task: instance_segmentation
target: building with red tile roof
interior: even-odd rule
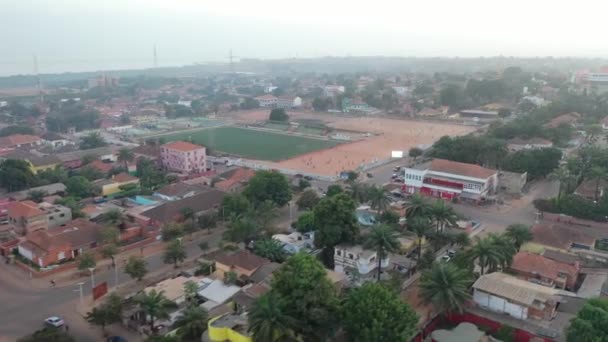
[[[103,173],[103,174],[107,174],[111,171],[114,166],[114,163],[109,163],[97,159],[82,167],[87,167],[95,169]]]
[[[239,191],[255,174],[254,170],[244,168],[240,168],[221,175],[224,179],[216,183],[215,183],[214,187],[222,191],[234,193]]]
[[[404,168],[404,183],[403,190],[409,194],[418,193],[429,196],[447,199],[451,199],[456,197],[476,201],[484,200],[489,196],[495,194],[498,184],[498,171],[473,164],[463,163],[440,159],[435,159],[428,163],[420,165],[413,168]]]
[[[241,279],[246,279],[252,276],[256,270],[257,270],[262,266],[270,263],[270,260],[256,255],[246,250],[238,250],[240,251],[226,253],[215,256],[216,274],[222,280],[227,272],[232,272],[236,273],[237,277]]]
[[[572,112],[564,114],[563,114],[556,117],[551,120],[547,123],[543,125],[543,127],[550,128],[556,128],[563,124],[572,126],[576,124],[581,117],[581,114],[580,114],[576,112]]]
[[[163,167],[168,170],[183,173],[198,173],[206,171],[207,167],[206,147],[183,141],[175,141],[161,146],[161,159]]]
[[[561,289],[574,290],[580,270],[580,266],[579,262],[569,263],[556,261],[538,254],[527,252],[519,252],[514,256],[510,267],[511,271],[515,272],[518,277],[532,282],[551,287],[555,287]]]
[[[46,213],[38,207],[37,203],[27,200],[29,201],[18,201],[10,202],[7,207],[7,214],[9,221],[9,223],[13,225],[18,233],[23,234],[41,229],[46,230],[48,227],[48,221]]]
[[[15,134],[4,137],[0,137],[0,148],[27,148],[35,146],[42,144],[43,140],[39,136],[23,134]]]

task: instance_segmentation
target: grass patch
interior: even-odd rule
[[[166,141],[184,140],[203,145],[215,151],[252,159],[276,161],[287,159],[303,154],[332,147],[339,143],[335,141],[315,139],[311,138],[233,127],[221,127],[217,128],[172,134],[164,136]]]

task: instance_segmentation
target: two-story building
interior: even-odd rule
[[[240,251],[224,253],[216,256],[215,259],[215,265],[216,269],[215,273],[218,278],[223,279],[225,278],[227,273],[231,272],[235,273],[238,279],[245,280],[252,276],[255,272],[257,270],[264,265],[270,263],[270,260],[258,256],[246,250],[240,250]]]
[[[422,164],[412,168],[404,168],[404,180],[403,191],[410,194],[419,193],[424,195],[446,199],[458,198],[476,201],[485,200],[496,192],[498,184],[498,173],[496,170],[488,169],[478,165],[463,163],[440,159],[435,159],[428,163]]]
[[[562,289],[574,290],[580,271],[580,265],[578,261],[571,263],[562,262],[548,258],[538,254],[527,252],[519,252],[513,257],[510,269],[512,272],[516,273],[518,277],[531,282],[546,286]]]
[[[24,234],[38,230],[44,230],[48,229],[48,220],[47,213],[38,208],[38,204],[32,201],[22,201],[20,202],[16,201],[14,202],[10,202],[7,207],[7,214],[9,223],[13,225],[17,233]]]
[[[207,167],[206,148],[202,146],[183,141],[175,141],[161,146],[161,159],[163,167],[168,170],[183,173],[196,173],[206,171]]]
[[[340,244],[334,247],[334,271],[348,274],[350,271],[355,270],[362,275],[367,275],[378,267],[377,253],[374,251],[365,249],[359,245]],[[388,267],[389,262],[388,258],[381,261],[381,268]]]
[[[258,101],[260,107],[267,108],[276,108],[278,102],[278,98],[272,95],[262,95],[264,96],[259,96],[254,99]]]
[[[297,108],[301,106],[302,106],[302,100],[301,98],[297,96],[292,96],[287,95],[283,96],[277,97],[276,108],[290,109]]]

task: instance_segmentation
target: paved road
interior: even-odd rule
[[[3,305],[0,311],[0,341],[13,341],[42,327],[42,321],[47,317],[54,315],[63,316],[70,327],[70,333],[79,341],[102,341],[99,328],[89,326],[75,311],[79,301],[78,285],[59,286],[55,288],[36,288],[25,274],[12,265],[1,263],[0,268],[0,301]],[[192,242],[184,240],[188,255],[192,257],[200,255],[199,241],[207,240],[211,246],[217,245],[221,237],[221,232],[217,231],[211,235],[201,235]],[[102,265],[95,275],[96,284],[106,281],[111,288],[115,285],[114,271]],[[149,256],[146,259],[149,271],[152,272],[166,267],[162,260],[162,253]],[[91,292],[91,277],[84,277],[74,282],[83,281],[84,297],[90,300]],[[130,277],[123,273],[119,266],[118,273],[118,284],[124,284],[131,281]]]

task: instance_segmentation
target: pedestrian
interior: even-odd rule
[[[56,285],[55,281],[54,280],[50,280],[51,286],[51,287],[55,287]]]
[[[66,323],[65,328],[66,332],[69,332],[69,327]]]

